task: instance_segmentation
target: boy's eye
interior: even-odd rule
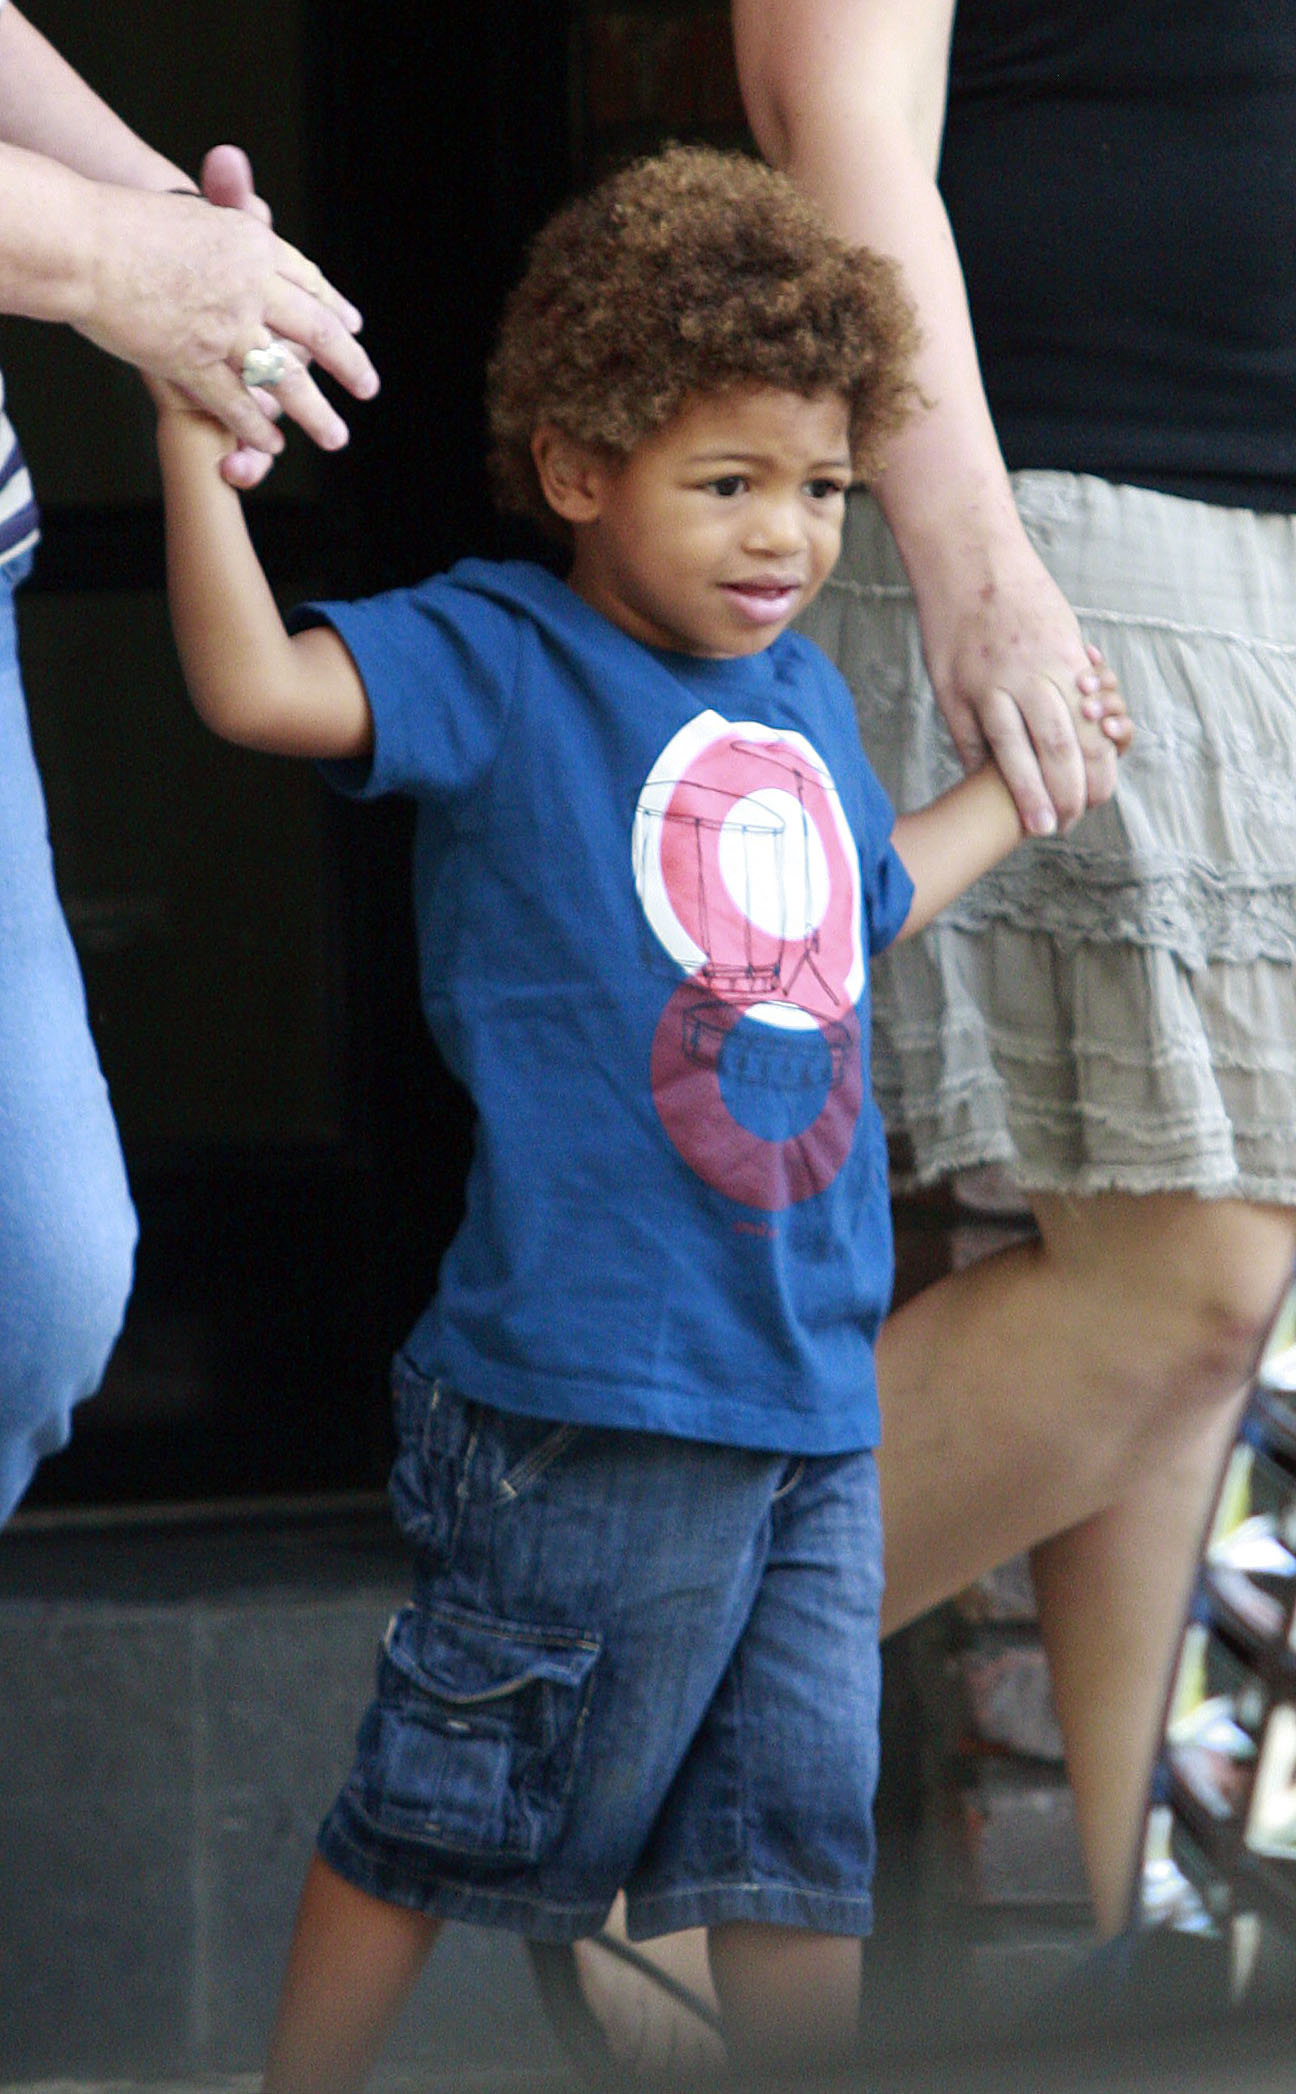
[[[825,501],[837,496],[845,494],[846,490],[842,482],[832,478],[816,478],[807,483],[810,496],[817,501]]]
[[[726,474],[713,479],[708,485],[709,491],[723,498],[733,498],[744,490],[746,483],[742,475],[736,474]]]

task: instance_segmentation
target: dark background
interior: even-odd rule
[[[366,1490],[382,1483],[388,1458],[387,1358],[427,1296],[458,1213],[470,1131],[468,1112],[425,1039],[417,1009],[407,888],[408,811],[338,804],[306,768],[220,745],[190,717],[166,627],[151,411],[136,378],[63,330],[0,322],[0,363],[45,514],[45,539],[20,609],[26,678],[64,901],[82,959],[96,1038],[122,1131],[142,1228],[135,1297],[102,1393],[78,1412],[72,1447],[40,1470],[28,1508]],[[504,0],[363,10],[332,0],[293,0],[268,12],[243,0],[136,0],[128,15],[69,0],[31,0],[26,11],[102,95],[147,138],[195,173],[205,147],[228,138],[246,147],[277,222],[360,306],[385,389],[375,403],[347,408],[354,440],[345,454],[323,459],[299,438],[248,511],[280,600],[360,594],[417,578],[465,553],[530,549],[491,515],[482,468],[481,383],[497,314],[530,235],[575,183],[666,136],[742,137],[725,7]]]

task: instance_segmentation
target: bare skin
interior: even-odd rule
[[[385,2037],[425,1963],[440,1930],[440,1922],[377,1899],[353,1887],[317,1857],[312,1860],[303,1889],[264,2075],[265,2094],[350,2094],[364,2085]]]
[[[880,1461],[887,1540],[886,1631],[902,1626],[997,1562],[1028,1547],[1100,1930],[1109,1934],[1125,1924],[1144,1801],[1173,1655],[1216,1482],[1234,1430],[1240,1396],[1286,1288],[1296,1247],[1296,1220],[1288,1210],[1169,1196],[1103,1196],[1084,1200],[1036,1199],[1041,1242],[1013,1247],[929,1288],[888,1319],[878,1350],[886,1423]]]
[[[441,1930],[441,1922],[376,1899],[350,1885],[316,1856],[306,1877],[263,2080],[263,2094],[359,2094]],[[779,1927],[734,1923],[712,1929],[705,1941],[733,2058],[764,2073],[832,2068],[847,2061],[856,2037],[860,1996],[860,1948],[857,1940]]]
[[[859,1940],[776,1926],[732,1923],[710,1929],[707,1940],[710,1968],[735,2064],[763,2075],[829,2071],[847,2064],[857,2039],[861,1988],[861,1960]]]

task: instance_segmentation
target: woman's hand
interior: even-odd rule
[[[935,693],[966,771],[971,771],[992,757],[1005,778],[1028,834],[1042,835],[1070,828],[1088,808],[1109,799],[1116,785],[1116,754],[1110,735],[1101,730],[1101,692],[1116,684],[1097,649],[1086,646],[1071,607],[1025,539],[1004,564],[955,598],[920,603],[924,650]]]
[[[284,447],[274,410],[292,418],[323,449],[337,449],[347,441],[347,427],[315,383],[308,368],[315,361],[359,399],[377,391],[377,375],[355,336],[361,317],[308,259],[272,232],[265,207],[244,184],[226,163],[215,186],[228,199],[215,207],[203,198],[92,184],[90,195],[99,220],[90,308],[73,322],[86,337],[150,375],[176,384],[231,432],[239,445],[272,456]],[[289,347],[288,366],[271,402],[242,381],[243,358],[273,338]]]

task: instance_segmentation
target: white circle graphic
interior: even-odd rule
[[[724,818],[718,842],[718,865],[731,899],[744,916],[776,938],[802,939],[819,927],[832,893],[827,857],[818,829],[795,794],[777,787],[761,787],[735,803]]]
[[[706,709],[677,731],[662,752],[641,789],[633,820],[632,855],[635,884],[646,917],[662,947],[687,975],[701,975],[712,957],[695,910],[692,931],[684,925],[673,890],[679,871],[668,874],[662,857],[668,830],[688,828],[688,820],[676,811],[676,793],[692,779],[699,782],[691,801],[700,860],[705,830],[713,832],[713,867],[730,906],[767,939],[811,940],[839,895],[838,881],[846,879],[848,952],[838,951],[828,972],[849,1005],[859,998],[865,979],[857,852],[831,775],[811,744],[799,732],[748,721],[731,722]],[[715,758],[726,747],[735,751],[735,768],[746,771],[749,790],[726,791]],[[765,747],[777,781],[751,783],[751,762]],[[761,1022],[774,1023],[775,1005],[757,997]],[[797,1027],[802,1016],[785,1007],[782,1024]],[[789,881],[795,904],[778,892],[778,878]],[[705,869],[688,875],[706,880]]]

